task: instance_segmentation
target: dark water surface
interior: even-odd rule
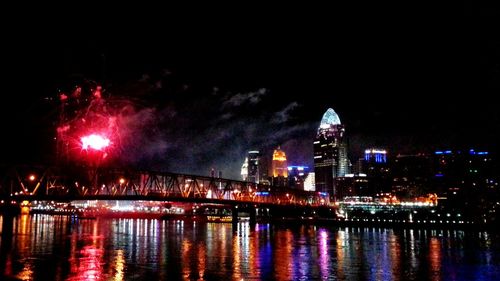
[[[244,280],[500,280],[500,236],[483,232],[378,229],[374,228],[345,228],[317,226],[257,224],[253,226],[247,223],[233,224],[131,219],[112,219],[80,220],[63,216],[37,215],[21,215],[15,218],[0,216],[0,280]]]

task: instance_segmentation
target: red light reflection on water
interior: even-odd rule
[[[103,253],[103,250],[98,249],[93,245],[85,246],[79,253],[78,257],[74,260],[70,260],[70,263],[76,263],[76,266],[72,268],[72,276],[68,280],[76,281],[91,280],[101,280],[103,276],[102,275],[102,270],[101,261]]]
[[[429,252],[428,256],[430,268],[430,276],[432,280],[441,280],[441,262],[442,258],[441,251],[441,242],[438,238],[434,237],[432,237],[429,242]]]

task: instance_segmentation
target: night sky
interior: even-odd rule
[[[130,125],[120,151],[120,159],[125,163],[139,167],[207,175],[211,167],[222,170],[228,177],[237,177],[246,151],[256,149],[268,152],[280,144],[285,150],[291,163],[312,165],[312,140],[323,113],[331,106],[338,113],[349,137],[351,160],[355,161],[363,149],[371,146],[384,147],[392,153],[409,153],[439,148],[473,147],[495,151],[500,140],[500,122],[497,98],[500,88],[500,41],[498,9],[465,2],[451,6],[399,6],[307,8],[297,7],[242,9],[231,12],[139,8],[133,12],[91,11],[79,14],[63,13],[59,16],[24,13],[11,24],[5,35],[2,65],[4,76],[1,111],[4,144],[0,163],[49,163],[53,147],[54,125],[57,121],[57,98],[60,91],[66,92],[77,84],[96,82],[103,85],[108,102],[125,101],[133,105],[125,121]]]

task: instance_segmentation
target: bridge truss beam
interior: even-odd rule
[[[214,201],[239,201],[275,204],[324,205],[329,203],[327,200],[328,196],[322,196],[318,193],[241,181],[211,177],[163,172],[145,171],[138,171],[122,169],[101,169],[90,173],[84,169],[66,169],[59,167],[14,167],[3,171],[3,177],[0,183],[0,196],[26,198],[30,196],[34,198],[53,197],[87,199],[104,198],[121,200],[143,198],[153,198],[157,200],[162,197],[166,200],[177,198],[196,199]],[[93,175],[90,179],[89,174]]]

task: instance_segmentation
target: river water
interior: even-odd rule
[[[108,219],[80,220],[67,216],[25,215],[14,217],[0,216],[0,280],[235,280],[500,280],[500,235],[492,233],[437,230],[401,230],[370,228],[341,228],[332,226],[259,224],[253,225],[243,222],[237,224],[225,223],[204,223],[187,221],[134,219]]]

